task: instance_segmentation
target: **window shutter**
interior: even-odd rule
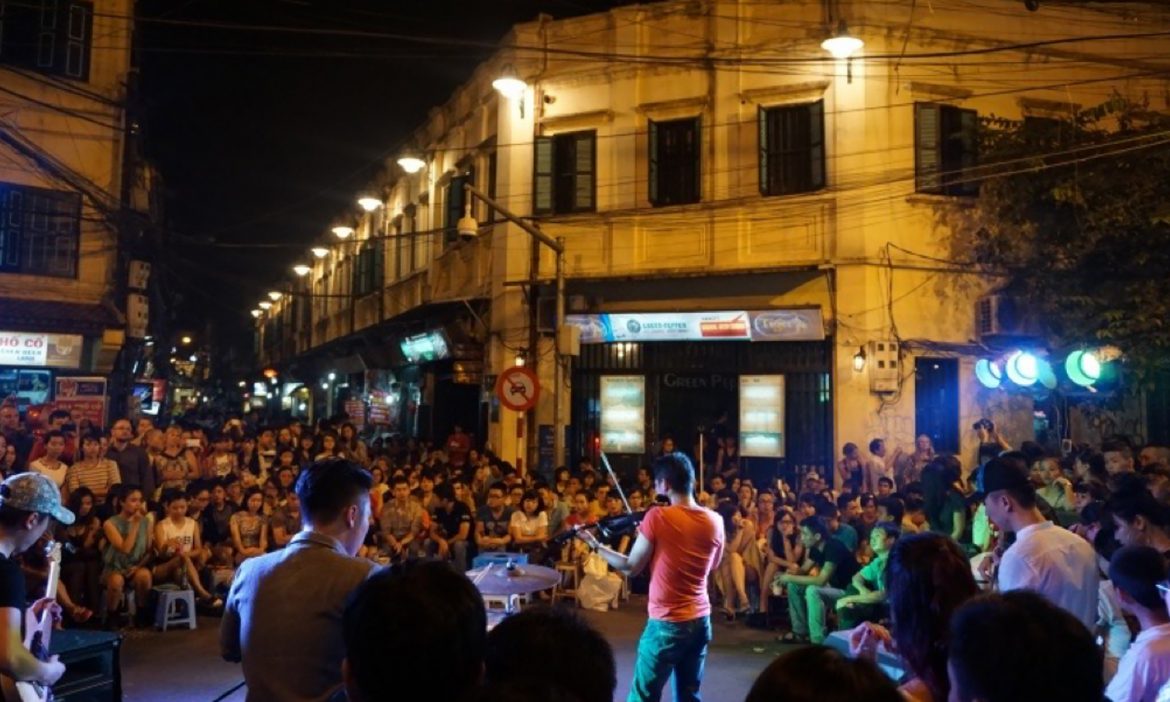
[[[926,103],[915,103],[915,152],[916,190],[923,192],[938,192],[941,186],[940,175],[941,158],[940,137],[940,114],[938,105]]]
[[[88,80],[89,74],[90,52],[92,41],[92,27],[93,5],[87,2],[68,2],[66,6],[67,17],[63,19],[65,32],[62,65],[58,66],[66,76],[82,80]]]
[[[536,137],[534,145],[533,208],[533,214],[548,214],[553,211],[554,197],[554,148],[553,139],[548,137]]]
[[[595,184],[594,165],[595,142],[594,133],[576,135],[575,140],[575,182],[574,211],[588,211],[595,209],[595,195],[594,188]]]
[[[974,175],[973,169],[978,163],[978,113],[974,110],[960,110],[960,137],[962,145],[961,158],[961,171],[957,176],[961,181],[958,189],[961,194],[977,194],[979,190],[979,182],[972,179]]]
[[[768,153],[769,145],[769,127],[770,117],[768,109],[760,108],[758,112],[758,137],[759,159],[759,189],[762,194],[766,195],[770,194],[769,161]]]
[[[37,51],[36,64],[37,68],[53,69],[56,50],[58,11],[56,0],[51,0],[41,5],[40,14],[40,29],[37,40]]]
[[[659,136],[657,123],[649,120],[648,127],[648,198],[651,204],[659,204],[659,177],[658,148]]]
[[[824,187],[826,182],[825,165],[824,130],[824,104],[822,100],[808,105],[809,121],[809,157],[810,189],[819,189]]]

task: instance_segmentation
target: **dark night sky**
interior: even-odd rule
[[[206,321],[215,322],[220,339],[234,339],[242,350],[251,348],[249,311],[266,290],[327,226],[331,217],[348,205],[379,162],[425,119],[428,109],[443,102],[490,51],[392,40],[228,30],[193,24],[225,23],[394,33],[498,41],[513,24],[534,19],[540,11],[560,18],[599,11],[623,3],[610,0],[151,0],[139,0],[139,17],[182,21],[184,25],[141,21],[138,38],[148,156],[161,170],[167,189],[167,224],[173,231],[168,259],[161,262],[184,300],[178,311],[183,328],[201,330]],[[288,248],[238,248],[271,241],[292,243]]]

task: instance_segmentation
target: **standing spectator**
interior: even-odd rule
[[[470,557],[473,556],[471,540],[473,521],[470,511],[465,504],[456,500],[452,486],[444,483],[435,487],[434,491],[438,504],[434,514],[430,533],[431,551],[442,560],[451,560],[460,573],[467,570]]]
[[[780,639],[784,644],[810,641],[815,644],[821,644],[826,636],[825,599],[835,600],[844,595],[859,567],[853,552],[839,540],[831,537],[823,518],[812,516],[800,522],[801,541],[806,551],[805,560],[798,573],[783,573],[776,577],[776,583],[787,585],[791,630]]]
[[[104,505],[111,490],[121,483],[121,477],[117,464],[101,455],[101,439],[97,434],[92,433],[82,436],[80,459],[71,466],[66,475],[65,492],[69,496],[73,491],[83,488],[90,490],[97,505]]]
[[[362,545],[370,522],[369,493],[372,483],[370,475],[354,462],[331,461],[310,466],[299,475],[296,490],[300,499],[305,527],[285,549],[245,561],[237,572],[228,597],[220,631],[220,651],[227,661],[242,662],[248,702],[318,702],[336,695],[342,686],[342,661],[346,649],[341,624],[347,598],[370,574],[373,563],[353,557]],[[392,635],[394,630],[384,629],[382,636]],[[427,679],[428,686],[439,684],[435,679]],[[482,614],[477,625],[485,629]]]
[[[59,490],[63,488],[69,466],[60,459],[66,446],[66,436],[59,430],[53,430],[46,433],[43,438],[45,449],[45,454],[29,463],[29,470],[44,475],[52,480]]]
[[[10,467],[11,473],[23,470],[27,465],[33,442],[33,438],[22,425],[18,408],[10,402],[4,402],[0,407],[0,432],[5,438],[7,447],[15,452],[15,457]]]
[[[979,472],[979,490],[983,495],[988,518],[1002,531],[1015,532],[1015,542],[1003,553],[998,570],[998,587],[1001,592],[1023,589],[1035,590],[1071,613],[1090,630],[1095,626],[1098,610],[1099,575],[1094,550],[1088,542],[1044,518],[1038,508],[1035,490],[1030,481],[1028,469],[1022,458],[1010,454],[990,460]]]
[[[1106,470],[1111,477],[1135,472],[1136,468],[1132,447],[1128,442],[1120,440],[1113,440],[1103,443],[1102,448]]]
[[[1122,481],[1107,503],[1108,512],[1112,515],[1115,539],[1124,546],[1142,545],[1154,548],[1170,563],[1170,507],[1158,501],[1148,490],[1139,478],[1131,478]]]
[[[961,489],[962,468],[957,458],[949,455],[936,457],[923,471],[921,481],[923,487],[925,515],[931,530],[948,536],[960,544],[969,543],[970,539],[966,536],[969,523],[966,502]]]
[[[152,582],[151,572],[147,564],[151,556],[151,531],[142,490],[134,485],[123,484],[121,488],[121,500],[120,511],[105,522],[103,529],[106,543],[103,554],[102,580],[106,588],[108,616],[113,617],[121,607],[124,591],[127,585],[132,586],[135,592],[137,603],[148,603]],[[140,620],[144,621],[150,616],[149,607],[140,606],[138,610]]]
[[[510,528],[513,510],[505,505],[503,486],[497,483],[492,485],[488,490],[486,504],[479,508],[475,524],[476,532],[475,540],[478,548],[484,550],[504,550],[512,543]]]
[[[1060,515],[1071,515],[1075,517],[1075,498],[1072,484],[1064,474],[1059,458],[1046,457],[1033,464],[1033,481],[1036,485],[1038,496]]]
[[[482,596],[466,577],[439,563],[413,562],[381,570],[359,585],[343,611],[341,645],[329,650],[320,645],[313,647],[330,660],[342,650],[345,658],[342,669],[346,696],[352,702],[379,702],[385,700],[436,700],[444,702],[462,702],[471,698],[483,676],[487,634],[486,613]],[[323,699],[300,693],[254,699],[290,700]],[[306,662],[319,667],[319,660],[305,657]],[[528,659],[529,666],[540,667],[541,661]],[[272,608],[284,613],[278,602]],[[253,685],[249,679],[249,701]]]
[[[170,427],[164,434],[164,443],[163,450],[154,459],[154,469],[159,491],[163,491],[175,489],[181,491],[185,490],[189,479],[199,478],[200,472],[198,466],[190,463],[187,449],[183,446],[181,432],[175,427]]]
[[[232,514],[229,523],[233,548],[237,565],[247,559],[260,556],[267,552],[267,521],[262,512],[263,502],[263,493],[257,488],[252,488],[245,494],[244,509]]]
[[[106,451],[106,457],[114,461],[118,467],[122,483],[139,486],[147,498],[154,495],[156,484],[153,467],[144,448],[130,444],[131,434],[131,425],[128,419],[119,419],[113,423],[110,435],[110,444]]]
[[[12,475],[16,472],[16,451],[14,447],[9,445],[7,439],[3,433],[0,433],[0,472],[5,477]]]
[[[1038,593],[1025,591],[980,596],[968,602],[956,612],[951,621],[948,668],[952,702],[1016,702],[1038,700],[1069,702],[1102,702],[1104,694],[1101,653],[1090,631],[1073,616]]]
[[[979,445],[977,451],[977,464],[980,468],[990,460],[1012,449],[1006,440],[1002,437],[993,421],[986,418],[981,418],[974,423],[973,428],[977,434]]]
[[[72,464],[76,459],[79,453],[77,443],[78,434],[74,426],[71,431],[66,429],[70,424],[70,415],[68,411],[58,409],[52,411],[49,415],[46,433],[54,431],[60,431],[65,435],[66,443],[59,459],[68,464]],[[35,440],[29,455],[30,463],[46,454],[45,437],[43,436]]]
[[[864,488],[865,492],[877,493],[879,489],[878,479],[884,476],[893,481],[895,477],[892,466],[900,455],[897,451],[894,456],[887,457],[887,447],[884,439],[876,438],[869,443],[870,458],[866,461],[864,469]]]
[[[1114,553],[1110,563],[1109,576],[1123,611],[1133,616],[1140,624],[1140,632],[1121,660],[1117,672],[1106,689],[1106,696],[1113,702],[1154,702],[1160,688],[1170,681],[1170,616],[1162,596],[1156,587],[1167,580],[1168,568],[1165,559],[1157,550],[1144,546],[1127,546]]]
[[[917,436],[914,453],[905,455],[896,464],[896,472],[895,476],[897,487],[901,489],[908,485],[919,481],[923,471],[926,467],[936,456],[934,447],[931,438],[925,434]]]
[[[451,433],[444,444],[445,451],[448,457],[448,461],[452,468],[459,469],[463,469],[467,462],[468,455],[472,448],[471,437],[464,432],[461,425],[455,424]]]

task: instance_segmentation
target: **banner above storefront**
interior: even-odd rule
[[[83,346],[83,337],[79,335],[59,334],[45,334],[5,331],[0,331],[0,366],[75,368],[80,368]]]
[[[583,344],[623,342],[687,341],[819,341],[825,338],[822,316],[818,308],[752,311],[718,311],[671,313],[611,313],[566,315],[566,323],[581,329],[580,340]]]

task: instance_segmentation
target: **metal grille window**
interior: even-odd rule
[[[596,136],[594,131],[563,134],[552,137],[537,137],[534,146],[534,193],[533,210],[535,214],[566,214],[578,212],[590,212],[596,209],[595,195],[596,181],[595,167],[596,157]]]
[[[77,274],[80,238],[81,196],[77,193],[50,190],[0,182],[0,272],[21,273],[56,277],[75,278]]]
[[[659,122],[650,121],[648,129],[649,143],[649,201],[656,206],[662,206],[694,203],[700,201],[700,169],[701,165],[700,146],[700,122],[698,118]]]
[[[89,80],[94,12],[92,2],[76,0],[0,0],[0,62],[22,66],[47,73],[84,81]]]
[[[979,189],[978,182],[974,180],[971,170],[977,163],[977,138],[978,116],[976,111],[932,103],[915,103],[915,154],[916,190],[923,193],[958,196],[976,195]]]
[[[807,104],[767,108],[761,108],[759,115],[759,184],[762,195],[784,195],[816,191],[825,187],[825,157],[823,100]]]

